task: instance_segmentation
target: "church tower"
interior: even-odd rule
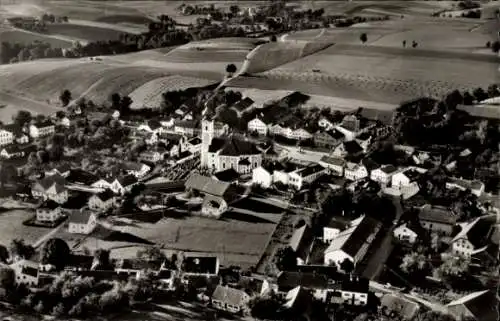
[[[201,157],[200,164],[201,168],[207,168],[209,164],[209,153],[208,155],[209,147],[210,145],[214,136],[215,127],[214,124],[214,119],[204,118],[202,121],[202,129],[201,127],[202,138]]]

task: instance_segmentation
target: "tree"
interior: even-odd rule
[[[280,320],[279,312],[281,309],[284,302],[276,295],[273,293],[270,295],[262,296],[258,296],[252,299],[248,304],[251,311],[251,316],[257,319],[264,320]]]
[[[488,86],[488,90],[487,90],[489,98],[492,98],[500,96],[500,91],[498,85],[494,84]]]
[[[109,269],[111,266],[110,255],[110,251],[105,249],[97,249],[94,253],[94,259],[93,266],[95,266],[95,269],[104,270]]]
[[[120,103],[120,108],[119,110],[121,114],[122,114],[129,111],[130,109],[131,104],[132,106],[133,100],[128,96],[123,96]]]
[[[340,264],[340,268],[345,272],[349,274],[353,272],[354,270],[354,263],[350,260],[346,258]]]
[[[470,262],[470,258],[465,257],[456,255],[448,255],[444,260],[437,270],[438,275],[442,278],[454,277],[458,277],[458,278],[462,277],[468,273],[469,269]]]
[[[110,96],[110,100],[112,104],[112,108],[115,109],[120,109],[121,102],[121,98],[120,94],[116,93],[114,93]]]
[[[409,273],[420,272],[425,271],[428,267],[428,263],[427,258],[423,254],[416,252],[412,252],[408,254],[406,254],[403,258],[401,265],[400,263],[400,267],[405,273]]]
[[[66,310],[64,304],[61,302],[55,306],[54,307],[51,314],[54,316],[59,317],[63,316],[66,312]]]
[[[277,268],[281,271],[292,271],[296,268],[297,264],[297,256],[295,252],[290,246],[279,248],[275,256],[276,264]]]
[[[0,286],[5,289],[12,289],[15,284],[15,273],[13,269],[7,267],[3,267],[0,271]]]
[[[226,66],[226,70],[228,77],[232,77],[237,70],[237,67],[233,64],[229,64]]]
[[[273,42],[277,42],[277,38],[276,35],[272,35],[270,38],[270,41]]]
[[[18,125],[20,127],[24,127],[24,125],[28,123],[32,120],[32,116],[30,112],[25,110],[20,110],[13,118],[14,123]]]
[[[469,93],[471,92],[466,91],[463,95],[463,101],[464,105],[473,105],[474,101],[474,97]]]
[[[67,89],[66,89],[62,91],[59,97],[60,100],[63,106],[64,107],[66,107],[68,105],[72,98],[71,92]]]
[[[478,87],[473,92],[473,94],[475,98],[478,102],[480,102],[488,98],[488,95],[482,88]]]
[[[140,258],[150,260],[163,260],[166,258],[164,253],[163,253],[159,247],[155,246],[150,246],[138,251],[137,253],[137,257]]]
[[[67,243],[63,240],[59,238],[50,238],[43,246],[40,254],[41,258],[41,262],[44,264],[48,264],[55,265],[56,269],[61,270],[67,264],[70,254],[70,249]]]
[[[360,41],[364,44],[367,42],[368,38],[367,39],[367,35],[366,33],[362,33],[360,36]]]
[[[491,49],[494,53],[498,53],[500,50],[500,41],[496,41],[491,44]]]
[[[35,249],[30,245],[25,244],[24,240],[22,239],[14,239],[11,243],[10,248],[10,252],[11,252],[13,256],[17,256],[23,259],[27,259],[31,258],[34,254],[35,253]]]

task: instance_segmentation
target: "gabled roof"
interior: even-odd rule
[[[22,133],[22,129],[18,124],[12,123],[11,124],[7,124],[2,126],[1,129],[3,129],[11,133],[15,136],[18,137],[24,135],[23,131]]]
[[[227,191],[231,184],[224,182],[218,181],[208,177],[195,173],[189,177],[185,184],[186,188],[194,189],[204,193],[222,197]]]
[[[463,305],[474,317],[478,321],[494,321],[498,320],[499,316],[498,311],[498,300],[494,292],[487,290],[472,293],[461,298],[453,301],[446,305],[449,309],[453,309],[456,306]]]
[[[310,272],[287,271],[283,271],[279,273],[277,280],[277,284],[280,290],[294,288],[297,286],[300,286],[311,289],[325,289],[329,287],[329,279],[327,275]]]
[[[142,169],[145,165],[141,163],[129,162],[123,164],[124,169],[134,171],[138,171],[142,170]]]
[[[248,158],[245,158],[241,159],[238,163],[238,165],[247,166],[251,165],[251,164]]]
[[[342,232],[333,240],[325,252],[326,253],[341,250],[352,257],[356,256],[356,255],[364,244],[365,240],[367,240],[370,235],[376,232],[380,229],[381,223],[369,217],[364,216],[358,224],[353,226]]]
[[[402,316],[406,320],[412,320],[416,313],[419,309],[419,305],[416,303],[405,298],[401,296],[397,296],[392,294],[385,294],[381,300],[381,306],[386,307],[389,311],[393,311],[397,313]]]
[[[361,161],[362,165],[366,168],[368,172],[372,172],[371,171],[380,167],[380,165],[369,158],[366,158]]]
[[[363,151],[363,149],[359,144],[359,143],[353,140],[354,141],[348,141],[343,143],[344,148],[347,153],[350,154],[355,154],[359,153]]]
[[[153,130],[155,130],[162,127],[161,123],[157,120],[155,119],[151,119],[150,121],[149,119],[147,123],[149,127]]]
[[[454,225],[456,224],[457,220],[456,216],[449,210],[443,208],[431,206],[432,205],[428,204],[421,209],[419,213],[419,217],[420,221],[426,221]]]
[[[309,226],[306,224],[301,227],[295,230],[292,235],[289,241],[289,246],[294,250],[298,257],[305,259],[309,251],[313,236],[312,231]]]
[[[114,197],[115,196],[114,192],[109,189],[107,189],[102,192],[94,195],[96,196],[94,197],[98,197],[101,201],[105,202],[110,199]]]
[[[238,139],[233,136],[226,140],[220,151],[220,155],[227,156],[253,155],[260,154],[260,152],[252,142]]]
[[[365,278],[361,277],[347,276],[343,278],[341,285],[341,289],[344,291],[354,292],[361,293],[368,293],[369,289],[369,280]]]
[[[384,110],[372,108],[360,108],[358,112],[360,116],[361,116],[367,119],[377,121],[385,125],[391,125],[395,114],[394,110]]]
[[[41,208],[52,210],[56,209],[60,207],[60,204],[50,199],[49,199],[45,201],[38,207]]]
[[[323,156],[320,160],[322,162],[333,165],[339,166],[343,166],[347,163],[346,162],[343,158],[331,157],[327,156]]]
[[[83,170],[81,169],[71,169],[69,174],[66,180],[71,183],[90,185],[95,182],[98,181],[98,177],[91,173]]]
[[[313,164],[315,165],[308,166],[304,168],[297,170],[295,173],[301,177],[307,177],[314,174],[326,170],[322,166],[318,164]]]
[[[387,174],[390,174],[396,172],[398,170],[395,166],[391,165],[385,165],[380,168],[381,171]]]
[[[147,270],[158,271],[162,265],[162,261],[160,260],[154,260],[134,259],[121,259],[123,260],[119,260],[116,264],[116,268],[135,270]]]
[[[199,123],[198,121],[194,120],[176,120],[174,124],[174,125],[178,127],[189,128],[197,128]]]
[[[168,133],[164,132],[160,134],[160,137],[163,139],[177,143],[178,143],[182,140],[183,136],[180,134]]]
[[[488,217],[479,217],[463,225],[459,233],[452,239],[452,243],[460,239],[465,238],[473,245],[475,249],[488,245],[489,236],[491,232],[492,228],[494,224],[494,218],[493,220]]]
[[[54,174],[56,175],[47,176],[42,179],[37,181],[34,186],[41,186],[43,190],[46,190],[50,188],[54,185],[56,186],[56,190],[57,192],[62,191],[64,191],[65,180],[64,177],[63,177],[58,174]]]
[[[406,176],[410,181],[411,182],[412,182],[418,179],[421,175],[419,172],[411,168],[406,170],[402,173],[402,174]]]
[[[245,110],[253,104],[254,102],[251,98],[247,97],[239,101],[231,107],[241,112]]]
[[[240,306],[248,296],[244,291],[227,286],[218,285],[212,295],[212,300],[216,300],[231,305],[236,306]]]
[[[138,182],[137,178],[134,175],[131,174],[127,175],[121,176],[117,178],[118,182],[124,187],[126,187],[134,184]]]
[[[40,122],[36,122],[34,125],[39,128],[53,126],[54,124],[50,119],[46,119]]]
[[[80,224],[86,224],[88,223],[90,218],[93,214],[94,213],[89,210],[84,209],[82,210],[73,210],[69,218],[69,223]]]
[[[225,182],[231,182],[239,178],[240,174],[233,169],[234,168],[229,168],[229,169],[212,174],[219,180]]]
[[[202,143],[202,142],[201,138],[197,137],[194,137],[188,140],[188,142],[189,144],[194,145],[198,145]]]

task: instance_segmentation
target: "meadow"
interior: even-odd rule
[[[28,45],[38,41],[50,44],[54,48],[69,48],[73,45],[70,39],[64,39],[61,37],[39,34],[21,30],[4,29],[0,29],[0,41],[4,42],[16,43]]]
[[[124,33],[117,30],[111,29],[92,26],[80,25],[68,23],[61,24],[47,24],[47,33],[50,34],[60,35],[77,40],[80,39],[85,40],[91,42],[99,41],[118,40],[120,35],[120,34]]]
[[[27,226],[23,225],[24,221],[34,216],[34,211],[18,210],[13,210],[0,213],[0,244],[8,247],[12,240],[17,239],[23,239],[27,244],[31,244],[35,242],[44,235],[51,231],[51,229],[47,228]]]

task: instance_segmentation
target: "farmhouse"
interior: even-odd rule
[[[14,134],[4,128],[1,128],[0,131],[0,146],[12,144],[14,141]]]
[[[133,175],[137,178],[141,178],[145,176],[151,169],[148,165],[141,163],[125,163],[123,166],[127,174],[129,174]]]
[[[398,169],[395,166],[391,165],[386,165],[379,168],[372,170],[370,176],[371,180],[375,181],[383,185],[386,185],[390,183],[393,175],[397,173]]]
[[[212,175],[212,178],[224,182],[233,183],[237,183],[239,178],[240,178],[240,174],[233,169],[231,168],[224,171],[217,172]]]
[[[452,178],[452,179],[445,184],[446,188],[451,189],[458,189],[462,191],[469,189],[474,196],[475,194],[478,198],[479,197],[483,194],[485,187],[484,183],[480,181],[476,180],[473,181],[469,180]]]
[[[10,123],[12,124],[7,124],[2,126],[0,130],[0,146],[9,144],[15,142],[18,144],[26,144],[30,141],[28,135],[26,135],[25,130],[27,131],[27,129],[22,128],[18,125],[14,123]]]
[[[137,130],[141,131],[145,131],[149,133],[153,133],[159,135],[161,135],[163,131],[163,128],[160,122],[154,119],[150,120],[148,120],[148,121],[138,126]]]
[[[250,107],[254,104],[254,100],[248,97],[245,98],[239,101],[230,108],[234,110],[237,112],[237,113],[239,117],[245,112],[251,109]]]
[[[353,157],[361,155],[363,152],[363,148],[359,145],[360,144],[356,141],[350,140],[352,141],[345,141],[339,145],[335,148],[332,154],[333,156],[338,157],[344,158],[349,155],[349,156],[353,156]]]
[[[15,277],[15,281],[16,285],[23,284],[29,287],[36,287],[39,282],[39,264],[36,262],[23,259],[15,262],[10,266],[14,271]]]
[[[327,170],[323,166],[319,165],[310,165],[312,166],[305,167],[294,171],[289,174],[288,184],[294,187],[299,190],[304,186],[312,183],[320,177],[326,174]]]
[[[400,191],[405,194],[410,194],[412,195],[419,191],[419,187],[417,182],[421,175],[418,171],[412,168],[409,168],[405,170],[397,173],[392,176],[391,181],[392,188],[398,189]]]
[[[160,153],[158,148],[154,150],[141,152],[139,156],[141,160],[151,163],[156,163],[163,159],[163,153]]]
[[[193,137],[199,134],[199,124],[200,123],[195,120],[178,120],[174,122],[174,132],[180,134],[184,135],[188,137]]]
[[[152,272],[157,275],[162,266],[162,260],[155,260],[133,259],[121,259],[116,262],[115,268],[115,272],[119,274],[127,274],[136,276],[138,278],[144,273],[148,271]]]
[[[70,214],[68,229],[69,233],[82,234],[90,234],[94,230],[97,225],[97,218],[94,212],[87,209],[83,209],[72,211],[71,216]]]
[[[456,216],[450,211],[444,208],[440,207],[434,206],[427,204],[419,211],[419,220],[421,224],[424,228],[433,232],[437,232],[442,233],[446,235],[451,235],[454,227],[457,221]]]
[[[268,132],[268,127],[266,123],[260,118],[259,117],[255,117],[255,118],[248,122],[247,127],[248,132],[253,133],[257,133],[261,136],[267,136]]]
[[[388,316],[395,314],[401,316],[405,320],[413,320],[416,314],[420,310],[420,305],[401,296],[392,294],[385,294],[381,300],[381,305],[385,311],[387,311]]]
[[[46,137],[55,133],[55,126],[53,122],[49,119],[39,122],[37,122],[29,126],[29,133],[32,138]]]
[[[351,227],[339,233],[331,242],[329,246],[324,253],[324,264],[330,264],[335,263],[339,269],[342,262],[347,259],[355,264],[362,260],[372,242],[375,238],[381,228],[381,224],[372,218],[366,217],[360,217],[352,222]]]
[[[211,300],[212,305],[217,309],[225,311],[232,313],[241,313],[245,310],[246,306],[250,299],[250,296],[245,292],[241,290],[234,288],[228,286],[218,285],[212,295]]]
[[[369,281],[368,279],[350,276],[342,280],[340,292],[343,303],[358,306],[364,306],[368,303]]]
[[[485,251],[490,244],[489,240],[495,221],[494,219],[487,217],[478,217],[470,222],[461,224],[461,231],[451,240],[451,249],[453,253],[468,257],[480,252]]]
[[[318,147],[329,148],[333,148],[337,146],[343,142],[345,138],[345,135],[340,132],[336,130],[331,130],[333,131],[319,131],[314,134],[313,139],[314,145]]]
[[[344,176],[344,168],[346,164],[345,160],[341,158],[332,157],[326,156],[324,156],[320,159],[319,164],[327,169],[328,169],[329,174],[331,174],[335,176]]]
[[[365,178],[369,176],[370,171],[378,167],[378,165],[366,159],[364,160],[363,160],[361,164],[351,163],[353,162],[347,162],[344,171],[344,177],[348,180],[356,181]]]
[[[109,189],[106,189],[106,190],[100,193],[92,195],[89,199],[88,204],[89,208],[93,210],[99,210],[103,211],[107,210],[116,206],[116,197],[113,191]]]
[[[10,145],[3,147],[0,151],[0,156],[5,159],[20,158],[25,157],[30,153],[33,151],[36,151],[36,146],[33,145],[28,147],[22,148],[18,146],[20,145]]]
[[[333,240],[339,235],[341,231],[345,230],[348,226],[336,220],[332,219],[328,225],[324,227],[323,228],[323,242],[330,244],[332,240]]]
[[[305,264],[310,252],[311,246],[313,239],[313,234],[311,228],[306,224],[301,227],[296,229],[292,235],[289,241],[289,245],[295,253],[297,257],[297,264],[301,265]]]
[[[461,320],[467,318],[471,318],[478,321],[493,321],[498,320],[498,300],[496,294],[492,291],[488,290],[484,290],[469,294],[459,299],[453,301],[447,304],[448,311],[456,318]]]
[[[36,220],[40,222],[48,222],[52,223],[57,221],[58,220],[62,217],[62,214],[60,204],[54,201],[49,199],[42,203],[36,210]]]
[[[200,275],[213,276],[218,275],[220,265],[218,257],[202,256],[195,256],[187,255],[183,261],[182,271],[184,275]]]
[[[337,122],[335,120],[333,116],[329,115],[324,115],[323,117],[322,115],[318,122],[318,126],[323,129],[327,131],[333,129]]]
[[[416,242],[418,236],[417,232],[413,230],[405,223],[395,228],[393,232],[395,238],[401,241],[403,241],[408,242],[412,244]]]
[[[32,193],[33,197],[37,198],[41,198],[45,200],[50,199],[60,204],[66,202],[68,198],[68,192],[65,186],[65,180],[62,176],[56,175],[51,175],[53,176],[46,177],[34,183],[32,187]]]

